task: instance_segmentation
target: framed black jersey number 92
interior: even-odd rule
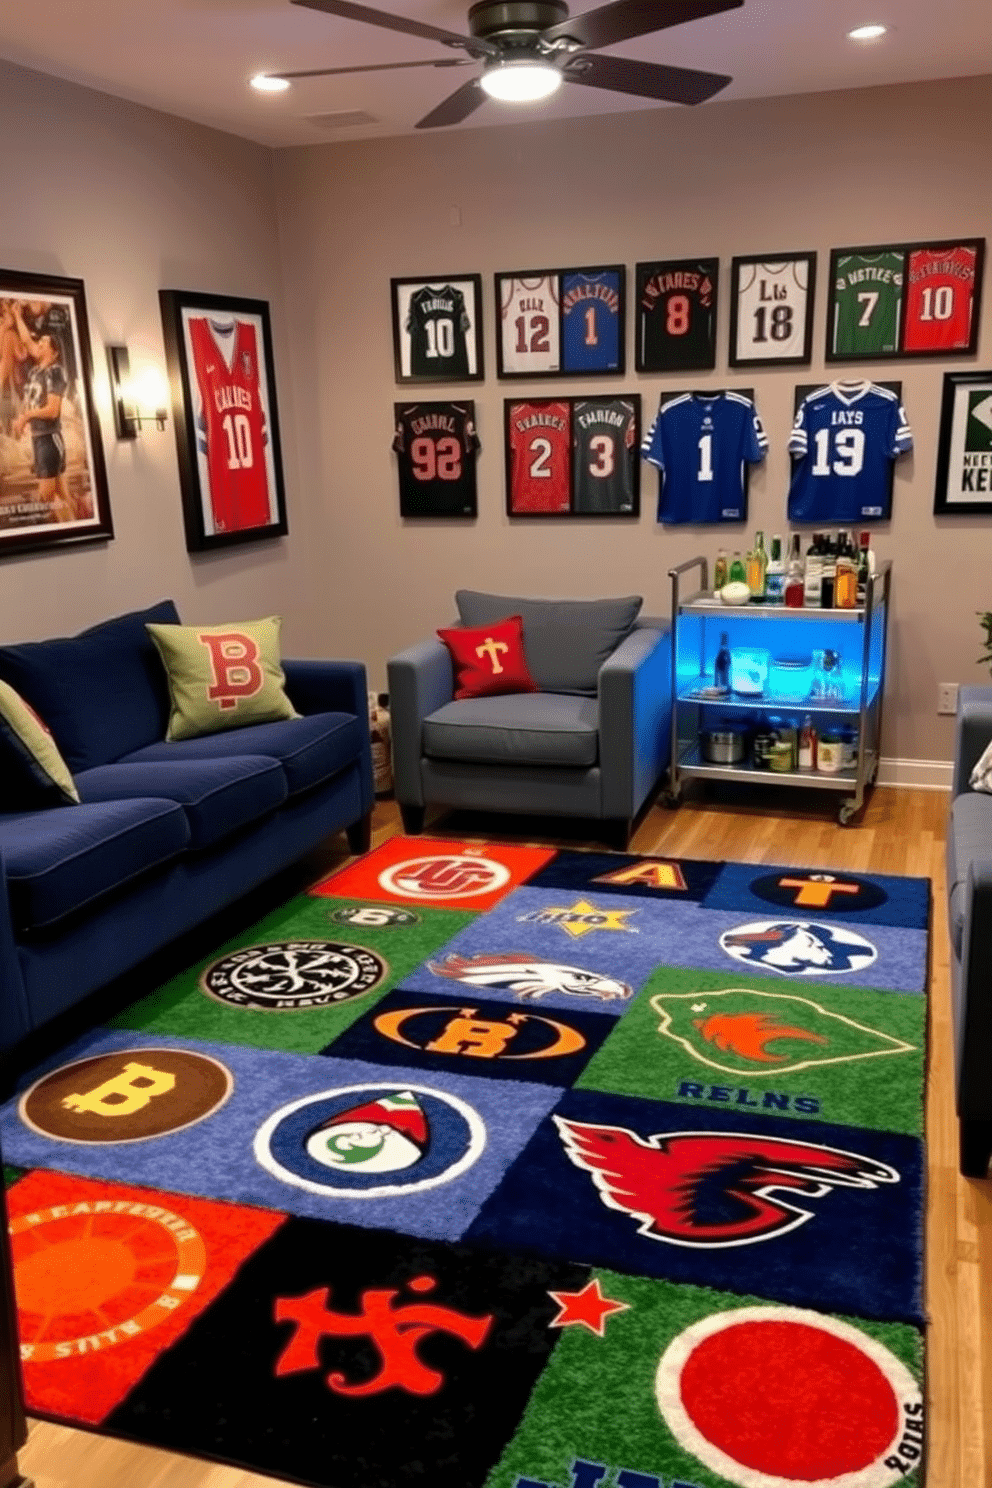
[[[397,383],[456,383],[480,380],[484,377],[481,320],[481,276],[477,274],[437,275],[431,278],[392,278],[391,284],[395,374]]]

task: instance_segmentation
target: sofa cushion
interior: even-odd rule
[[[129,762],[184,761],[246,756],[266,756],[278,761],[283,770],[291,797],[322,783],[361,759],[366,721],[351,714],[328,712],[272,723],[264,723],[190,740],[164,741],[135,752],[127,758]]]
[[[164,736],[168,713],[168,692],[160,660],[144,626],[149,622],[179,622],[173,601],[164,601],[146,610],[125,614],[88,629],[77,636],[0,647],[0,675],[43,717],[72,773],[106,763]]]
[[[524,645],[529,671],[542,692],[596,696],[599,669],[633,627],[644,601],[638,596],[597,600],[558,600],[513,598],[459,589],[455,597],[460,621],[467,626],[487,625],[506,616],[520,614],[523,623]]]
[[[427,717],[423,724],[423,750],[427,756],[439,759],[518,765],[557,765],[580,768],[595,765],[598,754],[598,704],[593,700],[575,696],[536,693],[457,701],[447,704]]]
[[[9,684],[0,680],[0,810],[14,811],[78,803],[79,797],[73,778],[50,733],[42,721]]]
[[[81,805],[71,810],[46,810],[0,817],[0,841],[15,928],[20,931],[44,929],[91,901],[178,856],[188,845],[190,833],[181,806],[163,799],[132,799]]]
[[[77,782],[83,802],[158,797],[181,804],[190,830],[190,847],[195,850],[210,847],[238,829],[254,823],[285,802],[288,792],[284,771],[274,758],[252,755],[231,758],[174,762],[114,763],[82,773]]]
[[[278,721],[298,716],[284,691],[285,678],[280,662],[281,616],[271,616],[260,620],[203,626],[155,625],[146,626],[159,652],[168,678],[171,706],[166,738],[173,742],[246,726],[253,723]]]
[[[947,843],[949,910],[949,926],[955,957],[961,959],[966,906],[968,873],[971,863],[976,860],[992,861],[992,799],[986,794],[964,794],[957,796],[952,803]]]

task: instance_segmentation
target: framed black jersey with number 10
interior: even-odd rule
[[[547,270],[520,270],[495,274],[495,289],[498,375],[501,379],[623,374],[625,368],[625,268],[623,264]]]
[[[432,278],[393,278],[391,282],[395,371],[397,383],[456,383],[480,380],[484,377],[481,323],[481,276],[477,274],[437,275]]]

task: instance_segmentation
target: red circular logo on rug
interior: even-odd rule
[[[408,898],[445,900],[489,894],[505,886],[511,879],[511,870],[500,862],[480,856],[455,854],[433,854],[393,864],[379,875],[379,885],[389,892]]]
[[[840,1320],[802,1309],[768,1306],[714,1314],[687,1328],[672,1341],[659,1363],[655,1384],[659,1409],[677,1441],[708,1467],[742,1488],[799,1488],[805,1484],[828,1488],[888,1488],[921,1464],[923,1445],[923,1406],[920,1391],[908,1369],[882,1343]]]
[[[37,1364],[99,1352],[129,1340],[175,1314],[200,1285],[206,1266],[206,1250],[200,1234],[187,1220],[160,1206],[128,1200],[89,1200],[58,1205],[13,1218],[10,1226],[22,1359]]]

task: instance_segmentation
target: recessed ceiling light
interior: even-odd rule
[[[870,41],[878,39],[887,33],[888,28],[881,24],[868,24],[851,30],[848,34],[849,38],[860,41]]]
[[[250,79],[250,86],[257,91],[261,92],[276,93],[286,91],[290,86],[289,80],[281,77],[264,74],[257,74]]]

